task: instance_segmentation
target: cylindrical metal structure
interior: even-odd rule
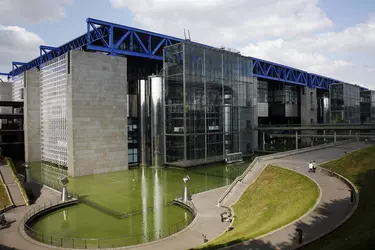
[[[184,191],[184,196],[183,201],[186,202],[190,201],[190,197],[189,196],[187,184],[185,182]]]
[[[151,130],[151,147],[152,161],[152,165],[158,167],[163,165],[164,153],[164,133],[163,135],[164,127],[164,122],[163,107],[164,103],[163,96],[163,81],[162,77],[158,76],[151,76],[147,79],[149,79],[151,100],[150,101]]]
[[[68,193],[67,186],[63,186],[61,196],[61,201],[63,202],[68,201]]]
[[[141,166],[143,165],[147,165],[147,148],[148,150],[147,139],[148,132],[149,116],[148,107],[149,103],[148,101],[149,95],[149,91],[147,91],[148,84],[146,80],[140,80],[138,81],[139,91],[139,113],[140,135],[140,157],[139,161]]]

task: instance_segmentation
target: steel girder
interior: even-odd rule
[[[44,63],[72,50],[80,49],[84,49],[104,52],[110,55],[125,55],[159,60],[163,60],[163,47],[184,41],[184,39],[177,38],[152,32],[126,26],[89,18],[86,20],[87,26],[87,33],[59,47],[40,46],[40,56],[27,63],[17,62],[12,62],[12,70],[8,76],[14,76],[22,73],[26,70],[36,67],[38,68]],[[252,71],[254,75],[259,78],[274,80],[315,88],[328,89],[330,84],[340,82],[334,79],[322,76],[264,60],[250,57],[253,61]],[[210,47],[204,44],[203,46]]]
[[[100,51],[105,52],[111,55],[124,55],[140,57],[159,60],[163,60],[163,55],[162,51],[164,46],[175,44],[184,41],[181,39],[152,32],[143,30],[121,25],[89,18],[87,20],[87,34],[93,33],[101,38],[95,43],[91,41],[91,37],[87,36],[88,43],[87,48],[89,50]],[[98,27],[102,27],[108,31],[108,37],[104,38],[98,28]]]
[[[330,78],[315,74],[309,73],[308,72],[293,68],[275,63],[256,58],[252,58],[253,60],[253,72],[254,76],[260,78],[273,80],[295,84],[300,85],[307,86],[311,88],[315,88],[324,89],[328,90],[330,84],[334,83],[338,83],[342,81],[340,81]]]
[[[53,47],[40,45],[40,56],[31,61],[27,63],[23,63],[13,62],[12,67],[12,71],[8,74],[11,76],[19,75],[25,71],[35,67],[39,68],[42,64],[58,56],[73,50],[82,48],[88,44],[87,40],[88,36],[93,43],[94,42],[104,37],[108,36],[108,32],[104,27],[99,27],[97,30],[100,32],[101,36],[98,36],[98,33],[92,32],[83,35],[59,47]]]
[[[310,73],[309,76],[310,80],[309,83],[309,87],[314,88],[324,89],[328,90],[329,89],[329,85],[335,83],[339,83],[340,81],[330,78],[322,76],[315,74]]]
[[[253,73],[255,77],[285,82],[301,85],[308,86],[308,73],[304,71],[296,69],[290,67],[256,58],[252,58],[253,62]]]

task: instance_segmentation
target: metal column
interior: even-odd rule
[[[295,134],[296,138],[295,136],[296,147],[296,151],[298,148],[298,131],[296,131]]]
[[[163,88],[162,83],[163,85],[162,77],[158,76],[150,76],[149,79],[151,98],[150,108],[151,124],[151,143],[152,165],[155,166],[161,166],[165,163],[163,162],[164,156],[164,136],[163,134],[164,128],[163,119],[164,121],[163,108],[164,103],[163,100],[163,94],[162,92]]]
[[[334,143],[336,143],[336,131],[334,131]]]
[[[139,91],[139,103],[140,107],[139,109],[140,133],[140,165],[142,166],[147,165],[147,147],[148,149],[147,143],[148,127],[149,121],[148,102],[147,100],[149,91],[145,91],[148,85],[146,80],[140,80],[138,81]]]

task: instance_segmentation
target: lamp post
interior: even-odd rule
[[[188,192],[188,188],[187,183],[190,179],[190,178],[188,175],[183,178],[184,184],[184,194],[183,201],[186,202],[190,201],[190,198]]]
[[[24,180],[25,183],[29,183],[30,181],[30,165],[26,163],[24,163],[23,166],[25,171]]]
[[[63,186],[61,196],[61,201],[63,202],[68,201],[68,193],[67,186],[68,182],[69,182],[67,177],[66,176],[64,177],[59,178],[59,181],[62,186]]]

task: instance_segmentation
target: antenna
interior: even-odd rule
[[[189,28],[188,30],[188,34],[189,38],[188,37],[189,41],[191,41],[190,32]]]
[[[186,41],[187,39],[186,38],[186,34],[185,29],[184,27],[184,37]]]

